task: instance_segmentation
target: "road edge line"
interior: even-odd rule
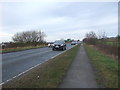
[[[58,54],[54,56],[49,59],[46,59],[45,61],[38,64],[22,72],[15,76],[10,79],[7,80],[1,83],[0,82],[0,86],[18,77],[19,77],[24,74],[36,67],[48,61],[49,60],[54,58],[60,55],[61,54],[62,54],[69,50],[78,45],[78,44],[74,46]]]

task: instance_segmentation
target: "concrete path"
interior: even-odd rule
[[[95,79],[94,72],[90,63],[89,59],[83,46],[82,44],[79,50],[75,59],[71,65],[67,73],[67,74],[62,83],[59,87],[60,88],[98,88],[98,86]]]

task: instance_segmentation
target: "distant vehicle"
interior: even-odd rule
[[[70,43],[72,44],[70,45],[75,45],[79,42],[76,41],[74,41]]]
[[[48,44],[48,47],[52,47],[54,43],[52,42]]]
[[[52,49],[53,51],[56,50],[66,50],[66,44],[64,40],[58,40],[54,42]]]
[[[6,46],[7,45],[3,43],[1,44],[0,45],[2,48],[3,50]]]

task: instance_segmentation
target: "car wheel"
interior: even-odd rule
[[[65,49],[66,51],[66,46]]]
[[[64,49],[65,48],[62,48],[62,52]]]
[[[55,51],[55,48],[52,48],[53,51]]]

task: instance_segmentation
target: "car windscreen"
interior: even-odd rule
[[[59,41],[55,41],[55,43],[64,43],[64,41],[63,41],[57,40]]]
[[[71,42],[74,43],[78,43],[76,42]]]

